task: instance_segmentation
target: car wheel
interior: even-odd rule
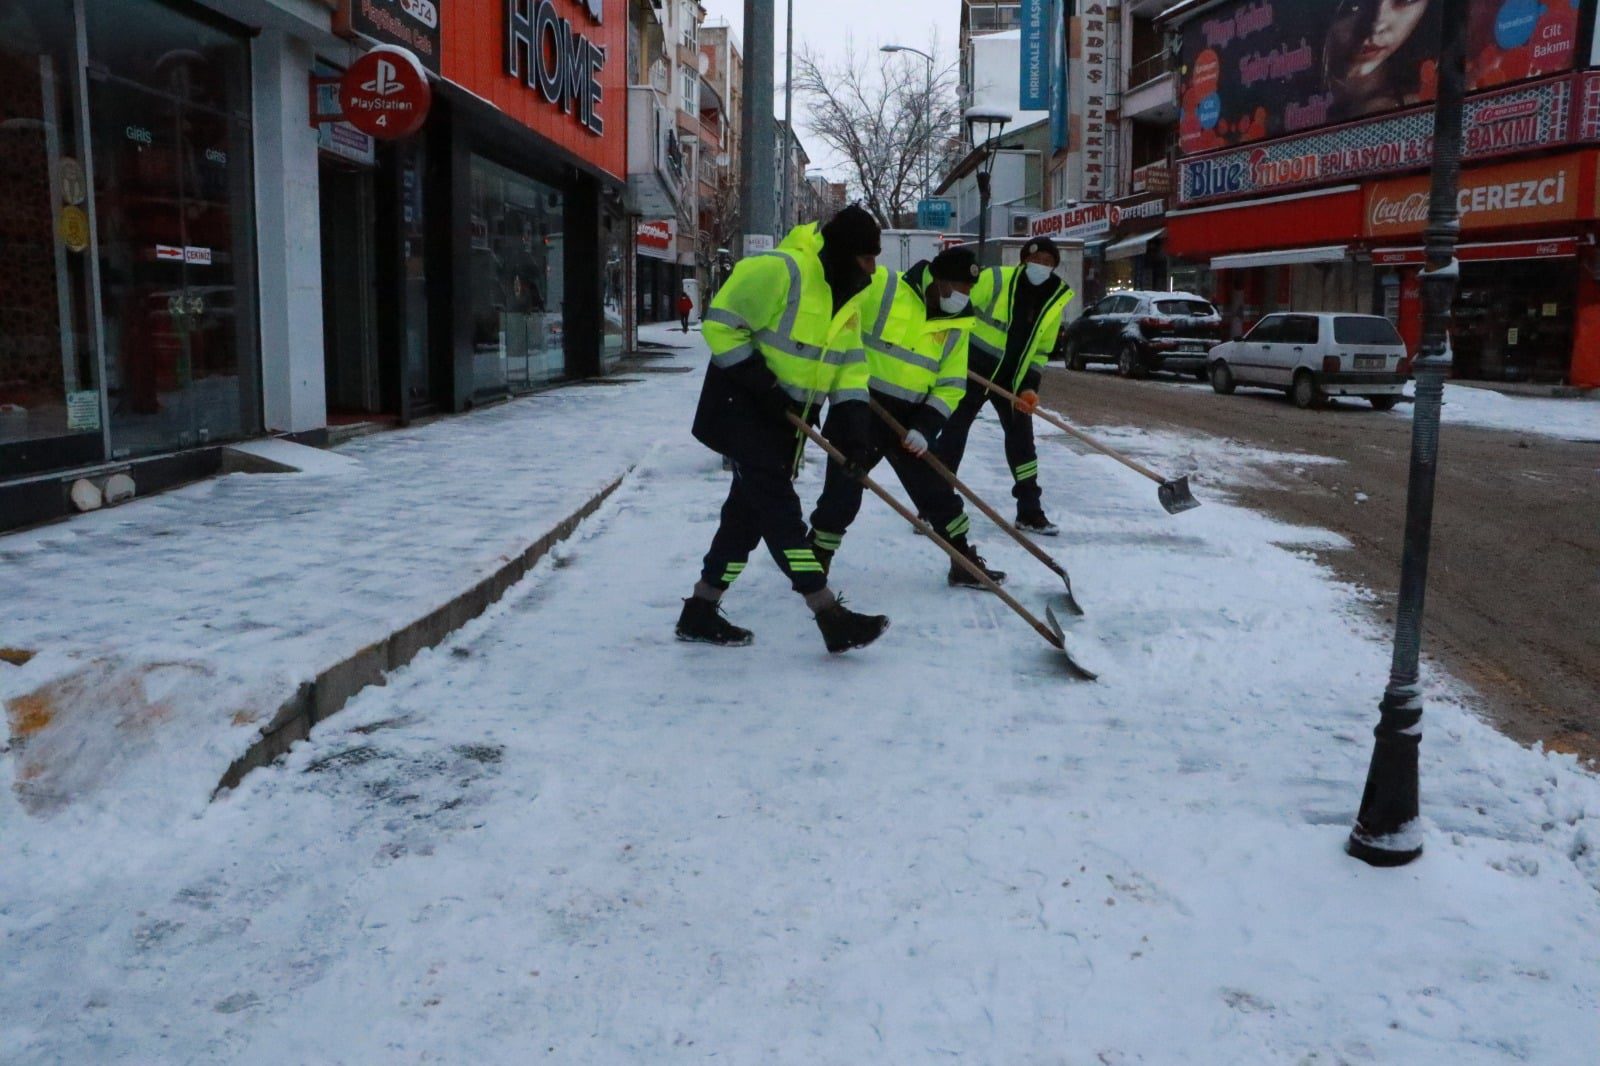
[[[1236,387],[1236,382],[1230,369],[1225,362],[1219,360],[1211,365],[1209,372],[1210,382],[1215,392],[1222,395],[1232,395]]]
[[[1074,371],[1084,371],[1087,365],[1086,361],[1080,353],[1076,342],[1069,342],[1066,348],[1065,361],[1068,369]]]
[[[1320,406],[1325,398],[1310,372],[1305,370],[1300,370],[1295,375],[1289,394],[1295,405],[1301,409],[1308,409]]]
[[[1118,362],[1118,372],[1121,377],[1137,380],[1147,377],[1147,372],[1136,346],[1131,342],[1124,345],[1121,351]]]
[[[1393,395],[1374,395],[1368,397],[1370,403],[1376,410],[1385,412],[1393,410],[1398,404],[1400,397]]]

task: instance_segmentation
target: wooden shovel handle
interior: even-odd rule
[[[1164,484],[1168,480],[1155,472],[1071,426],[1057,416],[1042,407],[1036,407],[1032,413],[1062,431],[1079,440],[1095,450],[1114,459],[1158,484]],[[1020,399],[1009,391],[988,380],[976,372],[969,370],[969,378],[989,390],[1016,404]]]

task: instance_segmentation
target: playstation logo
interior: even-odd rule
[[[363,83],[361,87],[364,91],[374,93],[382,97],[387,97],[405,91],[406,86],[395,78],[399,71],[395,65],[387,60],[380,60],[377,65],[377,75],[373,80]]]

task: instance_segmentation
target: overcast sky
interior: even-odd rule
[[[794,0],[795,51],[805,44],[832,57],[843,57],[847,35],[852,38],[858,51],[871,51],[886,43],[900,43],[927,51],[936,28],[939,36],[940,59],[947,64],[955,59],[959,30],[960,0]],[[731,24],[743,43],[743,0],[702,0],[710,21],[721,17]],[[796,97],[797,127],[815,169],[833,172],[838,164],[808,135],[802,102]],[[779,87],[775,94],[775,106],[781,115],[786,0],[774,0],[776,11],[775,34],[775,70]]]

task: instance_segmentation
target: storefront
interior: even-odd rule
[[[676,300],[683,287],[684,272],[678,263],[677,238],[677,221],[672,219],[642,221],[638,226],[636,237],[637,313],[639,322],[644,323],[676,320]]]
[[[251,62],[249,31],[199,6],[161,0],[127,0],[111,4],[26,0],[0,10],[0,243],[7,249],[0,266],[0,483],[55,470],[140,458],[250,436],[262,429],[260,350],[257,332]]]

